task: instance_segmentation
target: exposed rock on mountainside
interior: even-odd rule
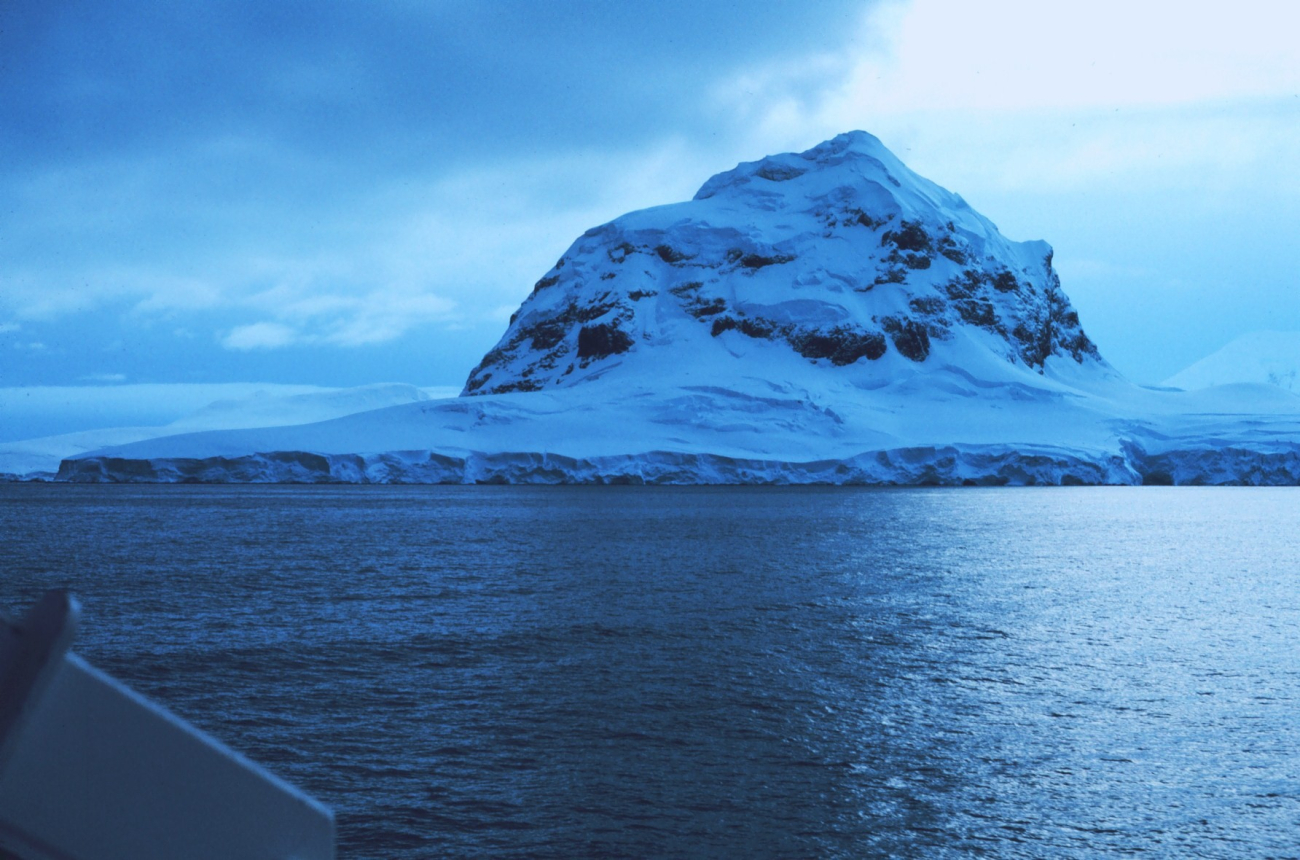
[[[803,153],[780,155],[741,165],[706,182],[692,201],[632,213],[584,234],[536,285],[502,338],[468,377],[465,394],[491,394],[579,384],[600,373],[612,362],[631,358],[666,365],[684,360],[718,360],[727,350],[709,339],[751,338],[780,344],[811,361],[837,366],[881,359],[890,349],[919,364],[969,330],[1001,358],[1037,371],[1052,354],[1083,363],[1098,358],[1052,267],[1052,250],[1043,242],[1012,243],[962,200],[910,171],[871,135],[853,131]]]

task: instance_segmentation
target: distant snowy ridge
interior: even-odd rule
[[[1260,331],[1242,335],[1215,352],[1191,365],[1165,381],[1164,385],[1191,390],[1235,383],[1261,383],[1274,385],[1289,391],[1300,393],[1300,332]]]
[[[169,428],[174,432],[280,426],[312,423],[398,404],[427,401],[433,398],[424,390],[414,385],[398,383],[382,383],[343,389],[286,396],[258,393],[244,398],[216,401],[173,423]]]
[[[389,383],[346,389],[330,389],[286,393],[274,386],[215,401],[164,426],[114,427],[0,443],[0,474],[21,475],[56,472],[62,460],[95,450],[193,431],[284,426],[312,423],[392,405],[429,400],[433,395],[413,385]]]
[[[104,448],[60,465],[61,481],[253,481],[479,483],[784,483],[988,485],[1055,484],[1300,484],[1300,397],[1274,386],[1241,384],[1190,392],[1137,387],[1110,368],[1086,334],[1052,267],[1051,247],[1043,242],[1010,242],[959,197],[912,173],[872,136],[854,131],[800,154],[783,154],[740,166],[710,179],[692,201],[631,213],[585,233],[536,284],[498,343],[472,371],[459,398],[400,404],[297,426],[195,432]]]

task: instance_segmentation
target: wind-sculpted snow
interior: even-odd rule
[[[1300,484],[1300,397],[1270,385],[1231,385],[1196,391],[1141,388],[1124,379],[1099,356],[1061,288],[1045,242],[1011,242],[958,197],[912,173],[874,138],[857,131],[803,153],[773,156],[715,176],[689,202],[631,213],[585,233],[535,286],[500,341],[471,373],[460,398],[403,404],[298,426],[193,433],[107,447],[61,465],[58,478],[70,481],[247,481],[477,483],[804,483],[908,485],[1147,484]]]

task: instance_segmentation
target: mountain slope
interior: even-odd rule
[[[214,401],[166,425],[113,427],[0,443],[0,475],[27,475],[56,471],[63,459],[110,446],[121,446],[139,441],[199,431],[286,426],[312,423],[392,405],[430,400],[432,396],[415,385],[388,383],[345,389],[327,389],[286,394],[277,388],[257,389],[243,395]]]
[[[613,364],[650,366],[658,375],[686,364],[726,362],[750,341],[768,342],[830,369],[872,363],[892,351],[915,363],[969,362],[973,354],[1037,371],[1054,355],[1082,364],[1099,362],[1098,352],[1083,331],[1051,265],[1052,249],[1044,242],[1011,243],[961,199],[908,170],[873,136],[853,131],[801,154],[780,155],[741,165],[707,181],[692,201],[632,213],[584,234],[535,286],[498,344],[471,373],[463,393],[474,395],[576,385],[602,374]],[[871,375],[861,366],[848,376]]]
[[[1235,383],[1260,383],[1274,385],[1300,394],[1300,332],[1260,331],[1242,335],[1212,354],[1191,365],[1165,381],[1164,385],[1190,390]]]

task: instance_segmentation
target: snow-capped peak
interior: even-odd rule
[[[1186,389],[1200,389],[1218,385],[1241,383],[1269,384],[1300,394],[1300,332],[1272,331],[1257,331],[1242,335],[1215,352],[1191,365],[1165,381],[1164,385]]]
[[[535,286],[498,344],[469,376],[464,394],[528,391],[567,386],[610,373],[662,379],[709,367],[711,375],[756,372],[788,379],[809,364],[866,385],[876,377],[943,364],[963,367],[977,375],[1042,372],[1052,359],[1102,364],[1052,270],[1050,246],[1043,242],[1010,242],[958,196],[913,173],[873,136],[859,131],[841,135],[802,153],[786,153],[739,165],[706,181],[692,201],[633,212],[585,233]]]

